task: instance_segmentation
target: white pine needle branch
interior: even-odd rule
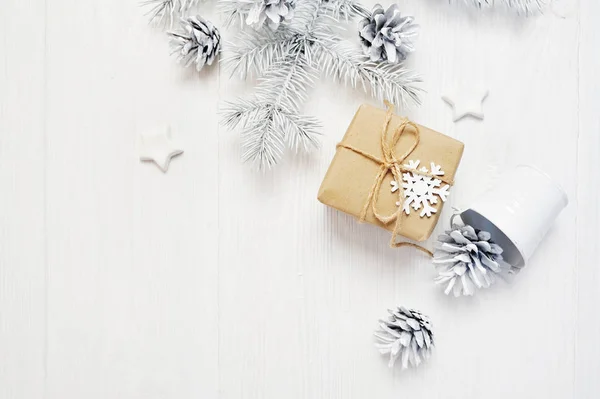
[[[290,149],[297,152],[300,150],[307,152],[320,146],[320,139],[322,126],[318,119],[314,117],[297,113],[284,113],[280,123],[286,133],[286,140]]]
[[[294,149],[309,149],[317,146],[320,126],[316,119],[299,113],[301,106],[307,99],[307,89],[312,86],[317,77],[317,71],[323,71],[328,75],[354,87],[360,87],[377,99],[391,101],[398,105],[403,105],[410,101],[418,103],[419,85],[420,79],[400,64],[373,64],[357,50],[343,46],[334,28],[342,20],[370,13],[355,0],[298,0],[294,17],[290,22],[283,24],[274,32],[264,29],[260,31],[242,31],[236,43],[230,45],[231,49],[224,62],[231,71],[245,78],[249,75],[261,76],[254,98],[228,103],[223,113],[223,122],[229,128],[242,128],[242,159],[255,163],[262,169],[275,165],[281,158],[286,145]],[[230,23],[237,20],[244,26],[246,16],[257,0],[220,0],[221,8]]]
[[[417,85],[422,81],[417,75],[405,68],[402,64],[376,63],[370,62],[366,57],[342,43],[323,42],[318,42],[321,51],[319,63],[326,75],[354,88],[361,88],[375,98],[381,101],[386,100],[390,101],[398,106],[413,103],[420,104],[419,95],[422,91]]]
[[[364,17],[372,13],[360,3],[354,0],[321,0],[321,9],[336,19],[341,20],[349,20],[358,17]]]
[[[237,22],[240,26],[243,26],[248,15],[255,3],[262,2],[262,0],[220,0],[218,5],[221,12],[225,17],[225,26],[229,26]]]
[[[249,161],[253,162],[261,169],[272,166],[277,163],[282,156],[285,144],[284,143],[283,131],[274,127],[274,118],[273,113],[278,110],[261,103],[257,99],[248,100],[239,99],[235,102],[228,102],[223,112],[223,122],[225,126],[231,129],[239,127],[242,129],[242,158],[245,162]]]
[[[418,87],[421,82],[421,78],[406,68],[403,64],[379,63],[372,62],[356,49],[341,41],[333,32],[328,21],[319,18],[314,25],[312,46],[318,55],[316,64],[326,75],[354,88],[360,87],[373,97],[381,101],[388,100],[400,107],[411,103],[420,104],[419,95],[422,90]]]
[[[250,100],[239,99],[235,102],[229,103],[223,113],[223,122],[227,127],[232,129],[240,127],[242,131],[242,160],[256,164],[259,169],[269,168],[278,163],[282,156],[286,144],[294,150],[302,149],[307,150],[318,146],[318,140],[320,125],[315,118],[298,114],[300,103],[306,101],[306,91],[312,84],[316,77],[315,73],[301,57],[291,60],[287,60],[274,64],[261,79],[254,98]]]
[[[269,102],[290,109],[298,110],[303,102],[307,101],[307,91],[309,87],[313,86],[317,76],[300,54],[293,59],[287,59],[273,65],[264,75],[261,79],[256,91],[256,97],[263,102]]]
[[[288,31],[282,27],[275,32],[273,32],[268,29],[247,31],[241,31],[238,36],[235,43],[227,43],[227,55],[223,57],[221,62],[230,70],[232,75],[236,73],[244,80],[248,75],[260,75],[276,62],[288,57],[294,38],[287,34]]]
[[[164,24],[168,26],[172,26],[175,18],[188,10],[192,7],[197,4],[198,0],[143,0],[142,5],[149,8],[148,14],[150,17],[150,24]]]

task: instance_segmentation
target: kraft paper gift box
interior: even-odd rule
[[[336,152],[319,190],[318,200],[324,204],[359,218],[375,187],[377,178],[381,171],[385,174],[378,191],[379,194],[375,205],[379,215],[392,215],[396,212],[400,221],[397,231],[401,236],[420,242],[428,239],[437,224],[443,205],[441,198],[437,198],[437,204],[430,204],[434,209],[430,216],[420,216],[421,210],[410,207],[410,214],[398,211],[397,201],[402,208],[404,204],[404,189],[401,180],[399,191],[392,192],[392,181],[395,180],[391,170],[382,171],[385,158],[382,142],[382,131],[389,113],[390,119],[385,130],[386,143],[390,144],[395,131],[407,120],[382,109],[367,105],[362,105],[355,115],[342,141],[338,146]],[[442,188],[448,183],[451,193],[451,186],[463,153],[464,144],[454,139],[423,126],[410,123],[406,127],[391,150],[397,161],[397,175],[409,172],[406,168],[410,161],[420,161],[418,169],[425,167],[431,170],[433,166],[440,166],[444,174],[440,176]],[[393,231],[397,221],[384,223],[375,216],[371,204],[364,215],[364,221]],[[410,151],[416,141],[416,128],[418,128],[419,140],[414,149]],[[407,154],[403,160],[397,158]],[[434,179],[438,176],[428,176]]]

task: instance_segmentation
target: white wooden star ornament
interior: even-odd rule
[[[171,138],[171,130],[169,126],[160,132],[152,132],[154,133],[140,135],[139,140],[139,157],[141,161],[153,161],[164,173],[167,172],[170,162],[172,158],[183,153],[183,149],[176,145]]]
[[[483,120],[484,118],[483,103],[489,94],[489,89],[472,89],[460,93],[456,92],[451,92],[443,95],[442,99],[452,107],[453,113],[453,121],[455,122],[467,116],[471,116]]]

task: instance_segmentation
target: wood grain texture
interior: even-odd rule
[[[45,206],[45,175],[44,171],[45,153],[44,125],[46,116],[45,81],[45,1],[10,1],[0,4],[0,247],[0,397],[8,399],[26,398],[38,399],[44,395],[46,319]]]
[[[600,54],[596,50],[599,39],[587,33],[600,13],[600,3],[593,1],[585,0],[581,1],[579,39],[579,95],[578,108],[579,114],[577,168],[577,259],[575,271],[577,290],[575,361],[575,398],[596,397],[600,389],[598,359],[600,359],[600,345],[596,342],[600,334],[600,319],[597,315],[597,305],[600,301],[600,273],[598,269],[597,252],[600,242],[597,230],[600,225],[600,194],[598,183],[600,179],[600,117],[598,112],[600,103],[599,93],[600,81],[598,74],[600,67]]]
[[[138,398],[143,399],[395,398],[401,395],[423,398],[591,398],[600,396],[600,323],[595,306],[600,300],[600,274],[597,267],[600,142],[599,94],[600,40],[595,32],[600,6],[591,0],[575,1],[564,19],[552,13],[526,20],[505,12],[482,13],[438,1],[400,0],[400,7],[417,18],[423,30],[410,64],[425,77],[423,106],[404,111],[413,120],[465,142],[465,153],[453,191],[436,232],[447,226],[452,206],[463,207],[492,184],[503,170],[518,163],[534,163],[552,175],[569,192],[570,202],[526,269],[512,281],[466,299],[447,298],[431,281],[435,274],[428,259],[416,251],[388,249],[389,234],[318,204],[316,194],[334,151],[357,107],[369,97],[324,80],[313,90],[305,111],[322,119],[325,133],[320,151],[287,157],[277,169],[263,175],[240,163],[239,136],[220,127],[217,112],[222,101],[250,93],[252,85],[235,80],[218,66],[200,74],[179,68],[169,56],[165,34],[149,27],[137,2],[57,0],[3,0],[0,9],[0,245],[0,399]],[[417,370],[391,370],[373,347],[372,331],[387,308],[402,303],[431,315],[438,341],[432,360]],[[148,129],[169,123],[186,152],[172,162],[167,175],[136,157],[136,137]],[[484,121],[466,119],[453,124],[450,109],[440,98],[446,90],[473,85],[489,86]],[[218,22],[214,5],[203,4],[202,15]]]
[[[47,183],[49,268],[48,299],[48,368],[47,397],[125,398],[215,397],[217,392],[217,246],[217,136],[216,101],[202,92],[218,92],[218,76],[199,78],[183,71],[169,59],[164,34],[154,33],[147,25],[137,4],[109,1],[94,4],[72,0],[56,0],[48,15],[48,144]],[[186,152],[172,161],[168,174],[164,174],[154,165],[137,161],[135,144],[138,134],[162,124],[171,124],[176,138],[185,143]],[[78,18],[64,18],[65,8]]]

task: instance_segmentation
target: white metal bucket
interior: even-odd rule
[[[524,165],[520,165],[502,175],[496,185],[486,192],[465,211],[461,213],[461,220],[477,229],[490,232],[494,241],[504,249],[503,256],[506,262],[515,267],[524,267],[558,215],[568,203],[568,199],[563,189],[546,174],[535,167]]]

